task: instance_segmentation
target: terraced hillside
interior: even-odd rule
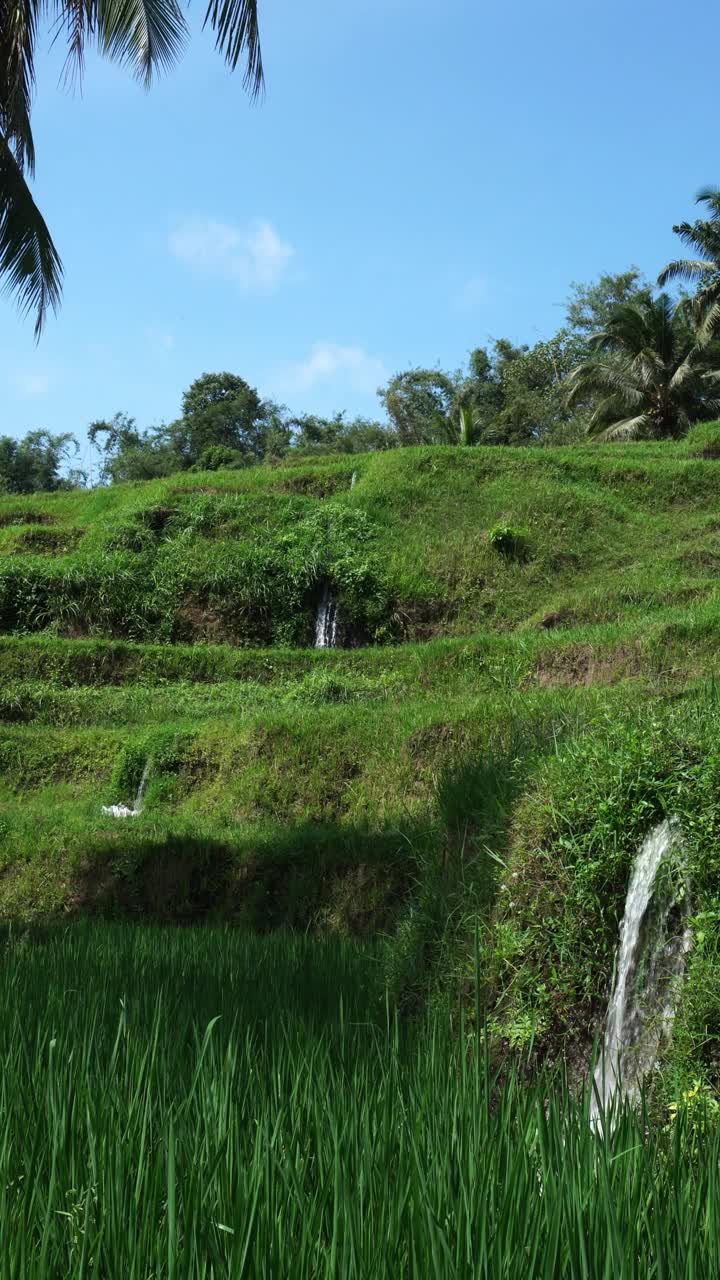
[[[719,1074],[713,1027],[720,1029],[717,946],[710,924],[720,916],[718,707],[713,679],[720,628],[720,461],[668,444],[578,449],[419,449],[234,472],[181,475],[142,485],[0,500],[0,908],[5,919],[28,921],[87,912],[178,921],[224,918],[265,929],[285,924],[323,933],[382,934],[387,979],[409,1008],[444,986],[461,992],[480,945],[484,1010],[497,1043],[552,1052],[560,1041],[585,1047],[603,1011],[631,858],[653,819],[678,811],[692,837],[695,946],[676,1042],[679,1065]],[[340,603],[340,648],[312,648],[317,606],[328,588]],[[104,806],[131,805],[147,769],[141,813],[115,818]]]

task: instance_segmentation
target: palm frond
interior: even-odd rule
[[[204,25],[210,25],[216,34],[216,47],[224,56],[230,68],[234,70],[243,54],[245,59],[244,85],[254,98],[262,92],[264,85],[264,75],[259,34],[258,11],[258,0],[209,0]]]
[[[568,397],[571,404],[576,402],[582,395],[610,393],[614,396],[622,396],[628,404],[641,403],[643,398],[642,392],[638,389],[633,380],[627,363],[611,359],[597,359],[580,366],[569,375]]]
[[[698,302],[698,343],[702,346],[707,345],[716,334],[720,325],[720,292],[707,290],[707,297],[699,297]]]
[[[30,120],[31,102],[35,79],[34,55],[38,18],[38,7],[34,0],[0,0],[0,131],[10,143],[20,168],[34,172],[35,156]]]
[[[657,276],[657,283],[661,287],[672,280],[680,279],[694,281],[706,271],[711,264],[708,259],[682,259],[669,262]]]
[[[646,412],[630,418],[615,421],[603,431],[598,434],[596,438],[601,442],[607,442],[620,439],[636,439],[650,429],[651,424],[650,417]]]
[[[703,376],[699,367],[702,356],[699,349],[695,347],[690,350],[675,370],[668,384],[671,392],[684,386],[692,379],[697,379]]]
[[[587,428],[587,434],[596,434],[598,429],[609,425],[627,415],[627,408],[622,397],[612,393],[598,402],[588,421]]]
[[[94,0],[59,0],[58,32],[64,29],[67,39],[67,53],[64,70],[64,78],[68,81],[76,78],[81,80],[84,69],[85,48],[88,40],[93,38],[96,33],[97,23],[97,6]]]
[[[702,258],[711,264],[718,259],[720,248],[720,226],[713,220],[698,220],[693,223],[681,223],[673,226],[673,230],[682,242],[694,251],[694,256]]]
[[[706,203],[716,214],[720,214],[720,188],[714,185],[706,185],[698,190],[695,197],[696,203]]]
[[[22,313],[35,312],[35,338],[41,333],[48,309],[56,309],[60,301],[62,281],[62,265],[44,220],[33,199],[20,166],[6,138],[0,134],[0,277],[5,277],[5,290],[16,294]]]
[[[103,52],[115,61],[132,67],[137,77],[148,86],[156,72],[167,69],[176,61],[184,46],[187,36],[187,24],[176,0],[96,0],[97,37]]]

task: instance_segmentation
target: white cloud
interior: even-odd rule
[[[14,374],[13,381],[16,393],[19,397],[27,399],[34,399],[45,395],[49,388],[50,382],[49,375],[42,373],[32,373],[25,371],[19,371]]]
[[[306,391],[326,382],[339,382],[357,392],[374,392],[387,375],[382,359],[372,356],[361,346],[344,346],[330,342],[319,341],[315,343],[306,359],[286,366],[283,375],[283,383],[289,390]]]
[[[455,305],[461,309],[470,309],[485,303],[489,296],[489,279],[484,275],[478,274],[467,279],[455,297]]]
[[[204,274],[223,278],[234,282],[245,291],[265,293],[274,291],[282,281],[295,250],[289,243],[283,241],[268,220],[259,219],[245,228],[211,219],[198,220],[187,220],[174,229],[169,238],[169,249],[178,260]]]

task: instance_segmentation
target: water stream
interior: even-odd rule
[[[621,927],[614,988],[609,1003],[602,1052],[595,1071],[590,1120],[597,1129],[616,1098],[637,1099],[644,1077],[651,1071],[671,1031],[679,986],[691,937],[687,925],[687,884],[682,866],[683,838],[677,818],[661,822],[649,833],[638,852],[631,875]]]
[[[149,757],[145,764],[132,808],[122,804],[118,804],[107,806],[102,806],[102,812],[117,818],[135,817],[139,815],[142,811],[143,798],[150,771],[151,762]]]
[[[320,601],[317,608],[315,624],[315,647],[337,647],[338,641],[338,633],[339,611],[337,600],[328,584],[326,584]]]

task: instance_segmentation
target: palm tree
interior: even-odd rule
[[[572,404],[597,402],[586,429],[601,440],[679,437],[693,422],[720,414],[720,358],[716,344],[699,347],[687,315],[674,307],[672,299],[665,292],[657,296],[618,306],[604,329],[590,339],[593,356],[570,373],[568,380],[568,400]]]
[[[698,192],[696,203],[705,204],[710,212],[710,218],[699,219],[692,223],[685,222],[673,226],[673,231],[699,256],[671,261],[658,276],[658,284],[662,287],[671,280],[682,280],[694,282],[699,286],[694,297],[681,300],[680,306],[690,311],[694,319],[699,344],[703,345],[712,339],[720,327],[720,189],[713,187],[705,187]]]
[[[189,31],[178,0],[0,0],[0,278],[4,278],[6,290],[16,295],[22,311],[35,313],[35,334],[39,337],[49,308],[56,309],[61,297],[62,265],[51,235],[30,191],[28,179],[34,175],[35,155],[31,125],[31,105],[35,84],[35,52],[40,26],[46,19],[67,41],[66,75],[82,74],[86,48],[92,44],[112,60],[128,65],[148,88],[156,74],[178,60]],[[257,12],[258,0],[209,0],[204,22],[216,33],[216,46],[232,69],[244,60],[244,85],[254,97],[262,90],[263,76]]]

